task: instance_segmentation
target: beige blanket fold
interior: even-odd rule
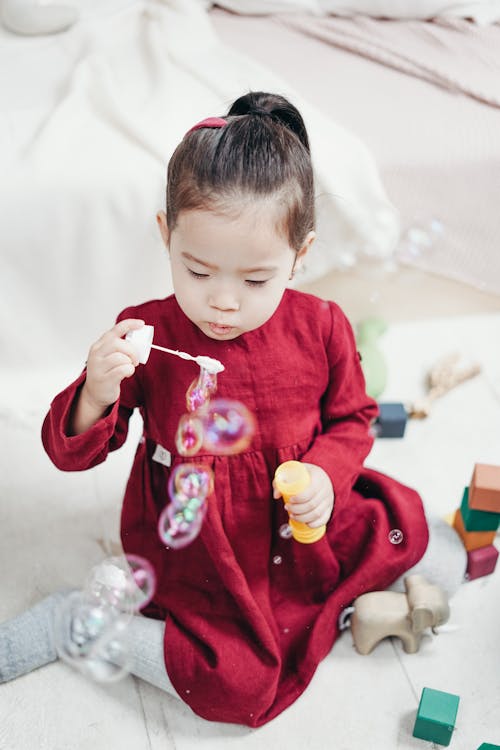
[[[300,14],[283,14],[274,18],[277,23],[282,23],[324,42],[373,60],[381,64],[427,81],[450,91],[460,93],[493,107],[500,107],[500,25],[479,26],[459,18],[441,18],[430,21],[379,20],[361,16],[347,19],[336,17],[317,17]]]

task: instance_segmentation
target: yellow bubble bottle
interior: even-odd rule
[[[289,498],[303,491],[310,484],[310,475],[306,467],[300,461],[290,460],[279,465],[276,470],[274,478],[277,489],[281,492],[285,505]],[[323,525],[317,528],[312,528],[306,524],[290,518],[289,523],[292,531],[292,535],[295,540],[302,543],[312,543],[317,541],[323,537],[326,531],[326,526]]]

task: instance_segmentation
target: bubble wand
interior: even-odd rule
[[[213,375],[225,370],[224,366],[219,360],[203,355],[194,356],[185,352],[168,348],[153,344],[154,326],[145,324],[142,328],[131,331],[124,337],[136,348],[140,363],[145,365],[148,359],[151,349],[155,349],[188,360],[194,361],[201,367]]]

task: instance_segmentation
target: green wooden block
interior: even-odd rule
[[[423,688],[413,732],[414,737],[434,742],[446,746],[450,743],[455,724],[459,701],[459,696],[430,688]]]
[[[460,508],[462,517],[466,531],[497,531],[500,521],[500,514],[498,513],[471,509],[468,504],[469,492],[469,487],[465,487]]]
[[[493,744],[489,743],[482,743],[477,750],[500,750],[500,745]]]

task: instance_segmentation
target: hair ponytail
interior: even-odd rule
[[[236,115],[254,115],[268,116],[281,123],[297,136],[308,152],[310,152],[309,141],[305,125],[302,116],[295,106],[286,99],[280,95],[263,92],[249,92],[236,100],[231,107],[227,116]]]
[[[180,212],[190,210],[216,210],[220,212],[236,210],[253,201],[264,199],[276,202],[277,230],[285,235],[292,249],[299,251],[309,231],[314,230],[314,186],[308,136],[302,117],[296,108],[282,96],[263,92],[250,92],[236,99],[225,118],[226,124],[218,127],[196,127],[188,132],[173,154],[168,167],[167,192],[167,223],[170,230],[174,229]]]

